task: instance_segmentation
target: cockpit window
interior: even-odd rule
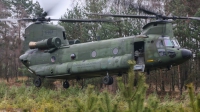
[[[180,46],[177,40],[172,40],[173,43],[175,47],[180,47]]]
[[[158,40],[156,44],[157,48],[163,48],[164,47],[163,40]]]
[[[164,40],[165,46],[169,47],[174,46],[171,40],[167,39]]]

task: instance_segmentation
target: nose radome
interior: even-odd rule
[[[192,56],[192,52],[190,50],[186,49],[182,49],[181,52],[183,58],[186,59],[190,59]]]

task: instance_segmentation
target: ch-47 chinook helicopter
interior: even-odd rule
[[[178,65],[190,59],[192,55],[191,51],[187,49],[181,48],[178,42],[174,37],[172,27],[172,23],[167,19],[189,19],[200,20],[199,18],[195,17],[172,17],[159,15],[152,13],[150,13],[154,16],[128,15],[115,15],[107,14],[103,16],[119,17],[140,18],[142,19],[155,18],[158,20],[147,24],[143,27],[143,31],[141,35],[125,37],[91,42],[84,43],[80,43],[77,41],[69,41],[65,35],[65,30],[62,26],[54,25],[47,23],[50,21],[73,22],[106,22],[110,20],[79,20],[57,19],[46,19],[44,14],[42,17],[35,19],[20,19],[26,21],[33,21],[34,23],[28,26],[25,30],[24,50],[27,51],[19,57],[21,61],[28,69],[32,73],[38,77],[33,80],[36,87],[40,87],[42,83],[42,79],[46,78],[65,79],[63,86],[64,88],[68,88],[69,84],[67,80],[73,79],[77,79],[97,77],[104,76],[103,83],[107,85],[112,85],[113,81],[112,75],[121,75],[122,73],[126,73],[129,68],[128,60],[136,60],[136,64],[133,70],[139,70],[149,72],[155,69],[169,68],[172,66]],[[141,51],[137,54],[136,58],[136,51]]]

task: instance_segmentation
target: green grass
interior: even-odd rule
[[[167,95],[163,101],[159,99],[156,94],[151,94],[146,97],[146,92],[147,86],[145,83],[145,78],[144,74],[136,73],[138,78],[137,85],[134,85],[134,80],[130,80],[135,78],[135,73],[130,70],[129,73],[129,79],[127,84],[123,84],[122,79],[118,77],[118,82],[119,90],[114,94],[109,92],[105,90],[103,92],[95,91],[93,85],[88,85],[86,89],[81,89],[75,86],[68,89],[64,89],[62,88],[58,89],[46,88],[45,87],[37,88],[32,85],[27,87],[24,83],[20,86],[9,86],[4,83],[0,83],[0,110],[15,111],[15,110],[28,111],[33,112],[31,111],[44,112],[68,112],[66,111],[73,112],[198,112],[200,109],[200,96],[194,94],[193,86],[192,84],[188,85],[188,90],[187,98],[181,101],[171,100]],[[132,66],[135,64],[131,61],[128,63]]]

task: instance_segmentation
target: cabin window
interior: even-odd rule
[[[118,48],[114,48],[113,50],[113,54],[115,54],[115,56],[118,52]]]
[[[71,58],[73,61],[76,57],[76,55],[75,54],[71,54]]]
[[[55,63],[54,62],[56,61],[56,57],[54,56],[51,57],[51,62]]]
[[[96,51],[92,51],[91,55],[92,57],[96,57],[97,54]]]

